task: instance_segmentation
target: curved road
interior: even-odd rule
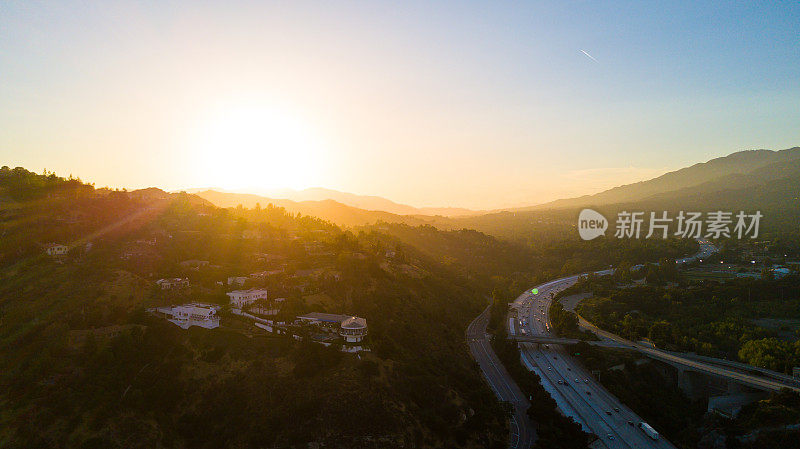
[[[514,412],[510,420],[510,430],[511,434],[509,448],[514,449],[527,449],[532,447],[536,437],[536,431],[527,413],[530,403],[508,373],[492,349],[486,330],[488,324],[490,305],[469,325],[466,331],[466,338],[472,355],[479,364],[484,376],[500,401],[511,403]]]
[[[534,345],[522,343],[520,347],[522,362],[541,377],[543,386],[556,401],[561,412],[572,417],[586,430],[598,436],[595,447],[620,448],[675,448],[663,438],[653,440],[636,426],[642,420],[598,383],[575,358],[571,357],[560,345]],[[511,448],[530,448],[537,437],[526,411],[530,404],[493,352],[486,331],[489,315],[489,306],[467,327],[466,336],[472,355],[478,362],[485,377],[499,399],[513,404],[514,414],[511,419]],[[580,274],[554,280],[538,286],[536,296],[527,290],[512,303],[508,330],[510,335],[550,336],[548,309],[555,294],[572,285],[584,274]],[[778,383],[677,356],[638,344],[637,348],[652,355],[707,371],[716,370],[725,376],[740,380],[751,377],[766,387]],[[700,251],[692,256],[676,260],[677,264],[688,263],[706,257],[718,250],[709,242],[700,240]],[[584,320],[580,323],[604,338],[629,346],[637,345],[613,334],[600,330]],[[614,268],[594,272],[599,275],[613,274]]]

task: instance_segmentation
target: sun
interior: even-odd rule
[[[209,185],[231,189],[278,189],[282,188],[303,189],[318,184],[324,163],[326,152],[317,132],[297,115],[263,106],[248,106],[224,109],[205,118],[196,133],[195,142],[192,146],[199,176]]]

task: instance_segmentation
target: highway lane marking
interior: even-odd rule
[[[632,448],[634,447],[617,431],[615,427],[607,422],[604,413],[600,413],[596,408],[592,402],[588,400],[585,396],[569,385],[564,385],[562,390],[558,390],[564,396],[566,401],[574,408],[576,412],[587,424],[591,423],[599,425],[601,431],[598,435],[597,429],[590,425],[588,427],[608,446],[612,443],[606,440],[606,435],[610,433],[616,435],[618,443],[614,443],[615,446],[619,444]],[[555,385],[550,377],[557,375],[553,371],[546,375],[553,386]],[[587,419],[586,412],[588,411],[590,415],[597,415],[596,419]],[[550,364],[555,367],[554,371],[558,371],[558,362]],[[559,372],[559,376],[569,380]],[[543,351],[539,351],[541,355],[546,356]]]
[[[507,381],[500,370],[498,368],[484,344],[486,342],[482,339],[479,343],[486,354],[489,361],[492,366],[495,370],[496,373],[503,383],[509,393],[510,399],[508,402],[513,402],[515,399],[515,395]]]

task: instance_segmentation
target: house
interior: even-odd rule
[[[201,260],[186,260],[179,263],[182,267],[187,268],[198,270],[199,270],[200,267],[207,267],[210,263],[209,261]]]
[[[259,239],[262,237],[260,232],[256,230],[250,229],[246,229],[242,231],[242,238],[245,239]]]
[[[227,285],[231,285],[235,284],[241,286],[243,286],[248,279],[248,277],[242,276],[235,276],[233,277],[228,277],[227,280]]]
[[[161,307],[147,310],[150,312],[164,315],[166,319],[184,329],[187,329],[192,326],[196,326],[211,329],[219,327],[220,317],[216,314],[220,307],[207,304],[197,303],[191,303],[189,304],[166,307]]]
[[[270,276],[284,273],[286,271],[283,269],[278,269],[274,270],[267,270],[250,274],[249,277],[253,279],[264,279]]]
[[[189,282],[188,278],[169,278],[165,279],[160,279],[156,281],[156,284],[159,285],[162,290],[165,290],[179,288],[184,288],[189,287]]]
[[[337,327],[345,320],[351,317],[351,315],[330,314],[328,313],[312,312],[301,316],[297,316],[297,320],[302,323],[325,326],[330,326],[334,325]]]
[[[342,321],[338,334],[348,343],[360,343],[367,334],[367,326],[366,319],[354,316]]]
[[[247,306],[260,299],[267,300],[267,289],[259,288],[254,288],[246,290],[237,290],[227,293],[230,299],[230,303],[234,306],[240,308]]]
[[[264,253],[253,253],[253,258],[258,261],[269,262],[279,261],[280,260],[285,259],[285,256],[280,255],[276,254]]]
[[[59,256],[66,255],[69,249],[67,246],[59,244],[54,243],[47,246],[45,252],[50,256]]]
[[[276,298],[270,301],[258,301],[253,304],[250,308],[250,312],[260,315],[276,315],[279,313],[281,305],[285,300],[285,298]]]
[[[348,343],[360,343],[367,334],[367,324],[366,319],[354,316],[313,312],[297,317],[299,322],[318,326],[336,330],[341,337]]]

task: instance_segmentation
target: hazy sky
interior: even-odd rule
[[[318,186],[384,197],[419,206],[459,206],[482,208],[524,204],[597,191],[744,149],[781,149],[800,145],[800,3],[764,1],[762,6],[716,2],[456,2],[262,2],[144,1],[50,2],[0,1],[0,164],[76,175],[99,186],[180,188],[213,186],[256,190]]]

